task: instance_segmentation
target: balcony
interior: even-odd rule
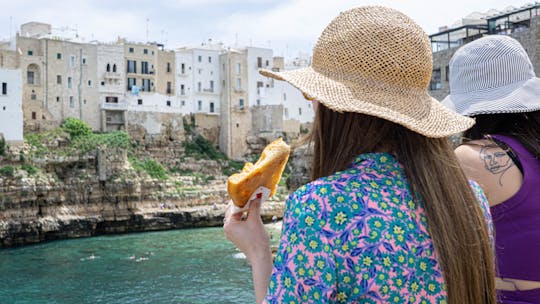
[[[121,79],[122,77],[120,73],[114,72],[105,72],[103,76],[104,79]]]
[[[107,110],[126,111],[128,108],[128,102],[127,102],[123,101],[125,102],[120,102],[116,103],[112,102],[102,102],[100,108],[103,110]]]

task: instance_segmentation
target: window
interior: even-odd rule
[[[92,81],[90,80],[88,80],[88,86],[91,87],[92,85]]]
[[[258,68],[262,68],[262,57],[257,57],[257,66]]]
[[[433,70],[432,77],[430,83],[430,90],[440,90],[441,88],[441,69],[439,68]]]
[[[132,87],[136,85],[136,78],[127,78],[128,82],[127,80],[127,90],[130,91],[132,90]]]
[[[181,74],[185,74],[185,65],[183,62],[181,65]]]
[[[215,109],[214,108],[214,103],[212,102],[210,102],[210,113],[214,113]]]
[[[244,110],[244,99],[239,99],[239,106],[240,110]]]
[[[264,87],[264,85],[262,81],[258,81],[257,84],[257,88]]]
[[[141,90],[144,91],[149,92],[151,90],[150,79],[142,79],[142,85]]]
[[[214,82],[212,79],[210,82],[210,91],[213,92],[214,90]]]
[[[68,77],[68,88],[72,88],[72,78],[70,77]]]
[[[298,108],[299,115],[302,115],[302,108]]]
[[[236,68],[236,73],[238,76],[241,72],[241,64],[239,63],[237,63]]]
[[[106,67],[106,71],[109,72],[110,72],[110,64],[108,63]]]
[[[34,93],[32,93],[31,96],[31,100],[36,100],[37,99],[37,95]]]
[[[105,84],[105,82],[103,81],[101,81],[101,86],[104,86]]]
[[[208,62],[211,63],[212,62],[212,58],[210,55],[208,58]]]
[[[450,66],[446,65],[445,70],[445,79],[448,83],[449,79],[449,67]]]
[[[199,55],[198,58],[198,62],[202,62],[202,56]]]
[[[82,60],[82,64],[86,64],[86,58],[83,58]]]
[[[181,105],[182,107],[185,106],[185,100],[181,100]]]
[[[285,119],[289,119],[289,117],[288,108],[284,108],[284,111]]]
[[[180,87],[180,93],[181,95],[185,95],[185,85],[181,84]]]
[[[266,60],[266,67],[270,66],[269,65],[269,60]]]
[[[69,96],[69,104],[70,108],[74,108],[74,100],[73,96]]]
[[[60,98],[58,95],[56,98],[57,103],[58,102],[60,102]]]
[[[201,82],[198,82],[198,92],[201,92],[201,88],[202,88]]]
[[[57,53],[57,59],[60,59],[58,60],[62,59],[62,54],[61,53]]]
[[[128,60],[127,63],[127,73],[136,73],[136,61],[132,60]]]
[[[72,55],[70,57],[70,67],[74,67],[75,65],[75,57],[76,56]]]
[[[118,103],[118,97],[111,96],[107,96],[105,100],[106,103]]]
[[[32,50],[28,50],[27,52],[28,56],[33,56],[33,51]]]
[[[35,120],[36,120],[36,112],[32,112],[32,119]]]
[[[198,100],[198,111],[202,111],[202,101],[200,100]]]
[[[113,72],[117,72],[117,68],[116,64],[113,64]]]
[[[143,99],[138,99],[137,102],[138,105],[143,105]]]
[[[283,100],[286,101],[287,100],[287,96],[286,93],[283,93]]]
[[[134,53],[134,48],[132,47],[129,48],[129,53]]]
[[[239,78],[237,78],[236,86],[236,90],[240,91],[241,89],[241,79]]]
[[[148,54],[148,49],[143,49],[143,53],[146,54]]]
[[[169,108],[171,106],[171,102],[172,101],[168,100],[167,99],[166,104]]]
[[[34,71],[27,71],[27,84],[34,84],[35,80],[34,75]]]
[[[198,69],[198,74],[201,75],[202,71],[202,69]]]
[[[171,94],[172,92],[171,85],[172,85],[170,81],[167,82],[166,94]]]
[[[144,61],[142,61],[141,64],[141,73],[144,74],[149,74],[148,66],[148,62]]]
[[[170,62],[167,62],[166,72],[169,73],[171,72],[171,67]]]
[[[257,98],[256,102],[257,106],[260,106],[261,103],[259,98],[258,100]]]
[[[61,75],[57,75],[57,84],[61,84],[62,82],[62,76]]]
[[[7,95],[7,84],[8,83],[4,82],[2,84],[2,95]]]

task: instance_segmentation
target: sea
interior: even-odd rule
[[[0,250],[0,304],[12,304],[67,303],[71,304],[96,303],[116,303],[120,304],[153,303],[254,303],[251,270],[244,256],[225,237],[221,228],[202,228],[103,236],[47,242],[28,246]],[[272,235],[272,243],[277,246],[279,230],[275,226],[268,228]]]

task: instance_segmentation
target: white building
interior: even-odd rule
[[[248,82],[247,86],[248,96],[248,105],[253,106],[276,104],[270,99],[268,99],[267,93],[268,89],[271,89],[272,83],[271,79],[261,75],[258,71],[261,69],[271,69],[273,66],[273,53],[272,49],[252,47],[246,47],[247,55],[247,76]]]
[[[220,65],[220,55],[223,51],[222,44],[213,44],[209,43],[195,48],[181,48],[176,50],[176,95],[182,108],[182,113],[220,113],[220,98],[222,87],[220,80],[220,75],[222,67]]]
[[[303,95],[299,90],[288,83],[283,81],[274,81],[273,88],[267,89],[266,91],[265,104],[272,105],[283,105],[283,120],[297,120],[301,123],[308,123],[313,121],[314,117],[314,112],[312,102],[305,99]]]
[[[23,141],[23,123],[22,100],[22,77],[20,69],[8,69],[0,68],[0,133],[2,133],[6,141],[13,144],[20,143]]]

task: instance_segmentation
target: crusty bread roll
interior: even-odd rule
[[[236,206],[241,208],[246,205],[251,195],[261,186],[268,188],[271,192],[270,197],[275,193],[279,181],[288,159],[290,152],[290,148],[280,137],[265,147],[258,161],[254,164],[247,162],[240,173],[235,173],[228,178],[228,192],[233,202]]]

